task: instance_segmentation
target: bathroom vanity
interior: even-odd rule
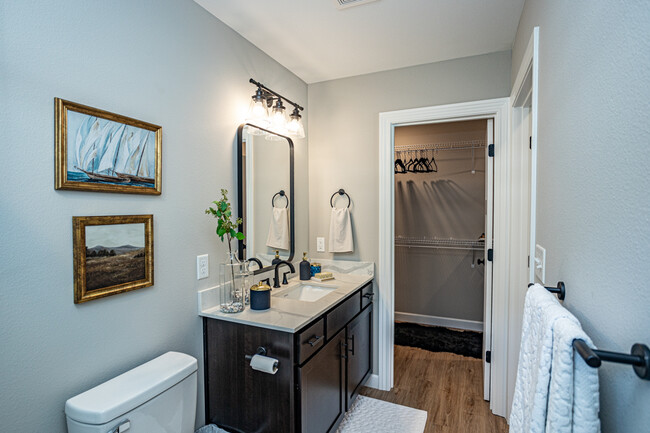
[[[270,309],[266,311],[247,310],[236,314],[220,313],[218,305],[202,307],[204,334],[206,421],[235,432],[288,432],[317,433],[334,432],[371,372],[372,365],[372,276],[335,274],[336,279],[326,283],[292,280],[287,285],[273,290]],[[279,360],[278,371],[274,374],[253,370],[246,356],[255,355],[260,347],[264,348],[267,356]]]

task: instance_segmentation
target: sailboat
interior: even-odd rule
[[[108,121],[102,126],[99,119],[89,116],[78,129],[76,138],[75,169],[85,174],[90,180],[124,184],[125,183],[154,183],[155,181],[150,175],[150,154],[146,152],[152,132],[147,130],[133,128],[124,124]]]

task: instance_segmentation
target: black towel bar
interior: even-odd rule
[[[333,194],[332,195],[330,199],[330,204],[332,208],[334,207],[333,202],[333,198],[338,194],[342,196],[342,195],[346,195],[348,199],[348,205],[347,207],[349,208],[351,203],[351,199],[349,195],[346,193],[344,189],[339,189],[338,191]]]
[[[630,355],[628,354],[591,349],[584,340],[578,339],[573,341],[573,347],[589,366],[597,369],[603,361],[632,365],[637,376],[645,380],[650,380],[650,348],[646,345],[637,343],[632,346]]]
[[[566,295],[566,288],[564,282],[560,281],[559,281],[557,285],[557,287],[545,287],[549,292],[556,293],[559,300],[564,300]],[[528,287],[530,287],[535,283],[529,283]]]

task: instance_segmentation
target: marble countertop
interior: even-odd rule
[[[230,314],[221,312],[219,308],[218,298],[211,293],[204,293],[204,299],[199,301],[199,316],[239,323],[287,332],[295,332],[326,311],[347,297],[365,284],[373,279],[373,275],[358,275],[346,273],[334,273],[335,280],[326,281],[321,283],[313,280],[307,281],[300,281],[296,276],[290,279],[289,284],[272,290],[271,295],[271,308],[263,311],[251,310],[248,306],[243,312]],[[315,285],[335,287],[332,292],[313,302],[282,298],[283,294],[299,285],[301,282]],[[209,290],[217,291],[217,288]]]

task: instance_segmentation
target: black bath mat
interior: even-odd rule
[[[435,352],[449,352],[465,356],[476,358],[482,358],[482,333],[471,331],[464,331],[454,330],[442,327],[432,326],[426,326],[417,324],[401,322],[395,322],[395,331],[394,344],[405,346],[415,347]]]

